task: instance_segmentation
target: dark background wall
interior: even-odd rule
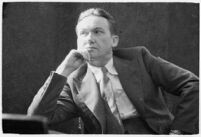
[[[154,55],[159,56],[189,70],[193,72],[197,75],[199,74],[199,4],[191,3],[43,3],[16,3],[4,3],[3,6],[3,59],[3,72],[2,85],[3,83],[2,102],[3,113],[18,113],[25,114],[28,107],[37,91],[41,86],[51,71],[55,69],[64,58],[71,48],[76,48],[76,35],[74,29],[78,15],[82,11],[90,7],[100,7],[105,9],[111,13],[115,18],[118,24],[120,39],[119,47],[129,47],[142,45],[147,47]]]

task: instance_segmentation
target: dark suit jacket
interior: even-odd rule
[[[154,56],[144,47],[134,47],[136,48],[118,49],[113,51],[114,65],[119,75],[120,81],[124,90],[131,101],[136,108],[139,114],[156,133],[163,134],[167,133],[169,129],[175,129],[190,133],[198,133],[199,99],[199,81],[197,76],[190,72],[162,59]],[[116,130],[119,128],[114,119],[111,113],[106,112],[107,107],[105,107],[104,103],[99,94],[93,74],[89,71],[86,64],[85,64],[76,70],[68,77],[66,83],[66,78],[57,74],[52,72],[42,88],[38,92],[34,98],[28,110],[28,115],[43,115],[47,117],[51,123],[57,122],[73,118],[74,117],[81,116],[87,130],[91,133],[121,133],[121,130]],[[181,100],[177,108],[175,116],[169,111],[161,93],[160,88],[162,88],[169,93],[180,96]]]

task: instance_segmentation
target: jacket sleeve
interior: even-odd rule
[[[71,92],[69,87],[66,83],[66,78],[56,73],[52,72],[51,73],[50,75],[44,84],[37,93],[34,98],[31,104],[28,109],[27,114],[30,115],[39,115],[47,117],[50,124],[51,123],[59,122],[61,121],[70,119],[76,116],[77,114],[75,105],[72,99]]]
[[[168,92],[175,95],[180,96],[180,100],[176,110],[175,118],[172,124],[171,129],[180,130],[187,133],[195,133],[193,134],[200,132],[198,131],[199,105],[199,81],[198,77],[191,72],[180,67],[176,65],[162,59],[163,58],[153,56],[147,49],[143,47],[141,50],[141,54],[144,60],[145,65],[155,84],[162,87]]]

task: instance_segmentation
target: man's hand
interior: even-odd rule
[[[74,50],[74,49],[70,51],[68,55],[67,55],[63,61],[58,67],[56,70],[56,73],[64,76],[67,77],[75,70],[85,62],[85,61],[82,54],[77,50]]]

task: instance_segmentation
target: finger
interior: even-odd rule
[[[90,55],[88,51],[86,50],[79,50],[79,52],[83,57],[85,60],[90,61]]]
[[[78,59],[84,60],[84,58],[82,54],[78,52],[76,52],[75,51],[74,56]]]

